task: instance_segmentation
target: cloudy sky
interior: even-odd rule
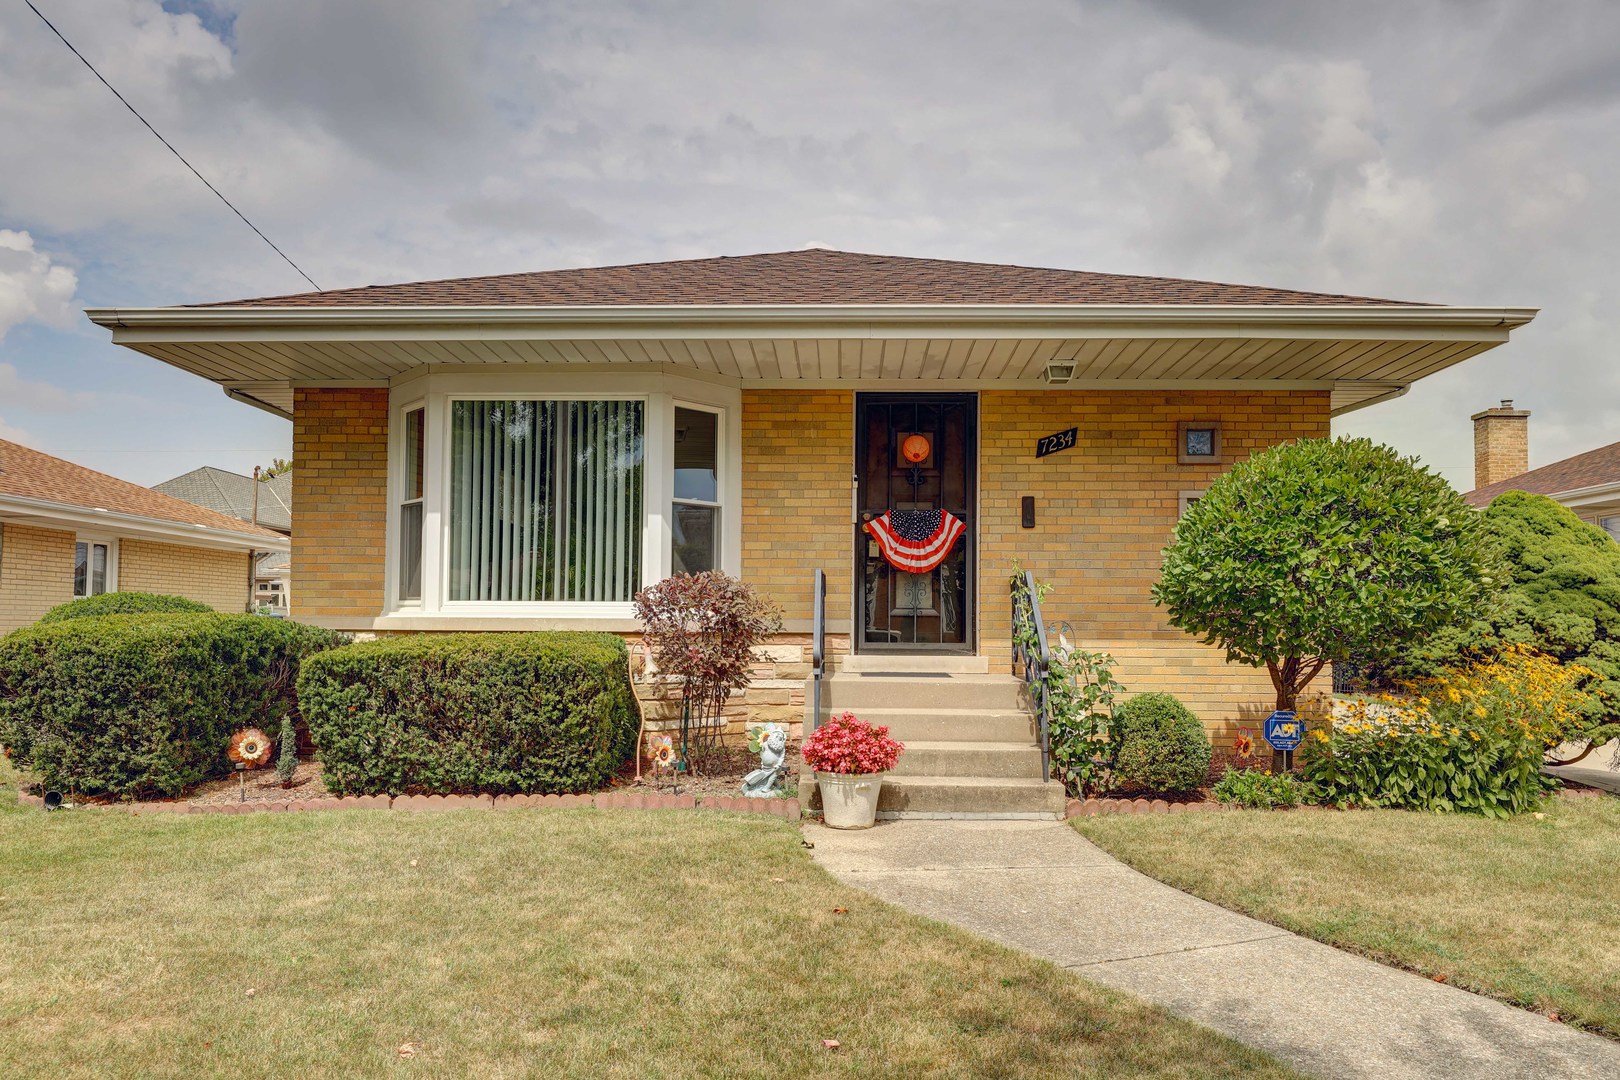
[[[1204,278],[1444,302],[1540,306],[1543,314],[1509,345],[1418,385],[1406,398],[1349,416],[1337,428],[1390,442],[1471,487],[1470,413],[1508,396],[1532,410],[1532,465],[1620,439],[1620,5],[1606,0],[1223,0],[932,2],[497,2],[493,0],[34,0],[102,73],[323,287],[785,249],[816,243],[862,251]],[[300,290],[304,283],[155,141],[18,0],[0,5],[0,434],[146,484],[206,463],[244,470],[290,449],[290,424],[225,399],[217,387],[110,344],[82,307],[182,303]]]

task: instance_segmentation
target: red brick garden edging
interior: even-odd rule
[[[1237,809],[1235,805],[1211,801],[1199,802],[1171,802],[1161,799],[1104,799],[1068,799],[1066,806],[1065,818],[1123,813],[1171,813],[1225,811]]]
[[[116,804],[86,804],[138,814],[231,814],[339,809],[363,809],[409,811],[431,811],[465,809],[503,809],[513,807],[551,808],[680,809],[716,810],[773,815],[794,822],[800,818],[800,800],[726,796],[697,798],[691,795],[607,792],[581,795],[424,795],[324,797],[284,802],[261,801],[202,805],[180,802],[139,802]],[[18,805],[43,807],[43,797],[18,792]]]

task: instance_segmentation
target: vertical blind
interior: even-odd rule
[[[453,401],[449,521],[450,536],[448,598],[453,601],[629,601],[641,582],[644,405],[638,401]]]

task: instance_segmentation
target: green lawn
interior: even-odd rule
[[[795,827],[773,819],[693,812],[533,811],[414,813],[349,811],[233,816],[134,816],[101,809],[49,814],[17,807],[10,789],[0,792],[0,1076],[119,1077],[913,1076],[1292,1077],[1272,1059],[1049,965],[880,903],[822,873],[808,858]]]
[[[1081,833],[1133,867],[1200,897],[1328,943],[1562,1018],[1613,1036],[1620,1036],[1620,798],[1554,800],[1540,819],[1530,814],[1502,823],[1464,815],[1434,815],[1397,811],[1305,811],[1175,815],[1124,815],[1073,819]]]

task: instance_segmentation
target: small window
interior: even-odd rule
[[[698,573],[718,568],[721,505],[719,498],[719,448],[720,416],[713,412],[677,406],[674,411],[674,499],[672,509],[672,569],[674,573]]]
[[[1600,518],[1598,524],[1609,536],[1617,541],[1620,541],[1620,515],[1614,516],[1606,516]]]
[[[401,600],[421,600],[423,514],[425,409],[417,408],[406,412],[404,419],[404,472],[399,524],[400,536],[399,596]]]
[[[109,589],[110,543],[95,541],[78,541],[75,546],[74,579],[74,598],[81,598],[106,593]]]
[[[1178,462],[1184,464],[1214,463],[1219,461],[1221,452],[1221,429],[1218,423],[1211,422],[1183,421],[1178,426]]]

